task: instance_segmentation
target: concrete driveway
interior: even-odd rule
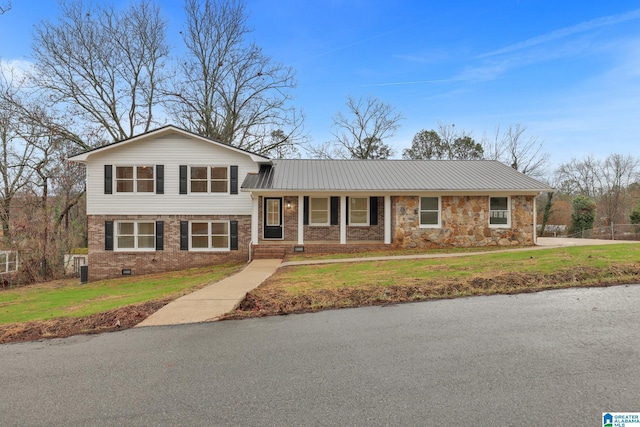
[[[537,240],[537,245],[542,246],[581,246],[598,245],[617,244],[621,244],[640,243],[640,242],[636,241],[622,240],[612,240],[590,239],[566,238],[540,237]]]

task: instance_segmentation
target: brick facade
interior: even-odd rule
[[[88,220],[89,250],[89,281],[121,276],[123,269],[130,269],[133,276],[137,275],[199,267],[234,261],[248,261],[251,221],[251,216],[229,216],[173,215],[152,217],[139,215],[113,216],[89,215]],[[105,221],[122,221],[124,220],[135,220],[164,221],[164,251],[105,251]],[[180,250],[180,221],[190,221],[192,220],[221,220],[238,221],[238,250],[218,252],[214,251],[194,251]]]
[[[384,239],[384,197],[378,197],[377,221],[377,225],[363,226],[347,226],[347,241],[363,241],[382,242]],[[283,241],[297,241],[298,235],[298,196],[284,196],[283,201]],[[340,241],[340,225],[316,226],[308,225],[304,225],[304,241]],[[263,197],[259,197],[259,242],[263,242],[263,223],[264,219],[263,210],[264,206]],[[340,219],[341,217],[340,206],[337,211]],[[268,239],[265,241],[272,241],[275,239]]]

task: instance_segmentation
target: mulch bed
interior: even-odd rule
[[[173,300],[174,298],[165,299],[136,304],[88,316],[77,318],[62,318],[43,321],[37,321],[0,325],[0,344],[7,343],[30,341],[52,338],[62,338],[80,334],[93,334],[121,330],[131,328]]]
[[[478,275],[468,278],[433,280],[408,280],[401,284],[389,286],[366,286],[311,290],[301,294],[289,293],[279,287],[277,281],[270,279],[258,288],[248,293],[236,310],[224,316],[223,319],[235,319],[320,311],[330,309],[415,302],[433,299],[445,299],[476,295],[515,294],[574,287],[583,287],[606,286],[640,282],[640,264],[620,264],[605,269],[589,267],[569,269],[550,274],[536,273],[501,273],[494,275]]]

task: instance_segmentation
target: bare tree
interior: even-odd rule
[[[2,15],[12,9],[12,5],[11,1],[8,1],[8,2],[1,6],[0,7],[0,15]]]
[[[496,128],[493,139],[485,137],[483,142],[485,157],[487,159],[500,161],[527,175],[538,178],[542,178],[545,174],[547,165],[549,160],[549,154],[543,151],[544,142],[537,137],[526,134],[527,130],[526,126],[519,124],[509,126],[505,132],[501,133],[499,126]]]
[[[117,11],[111,7],[87,6],[78,0],[67,2],[60,2],[60,15],[57,22],[44,21],[36,28],[33,52],[36,62],[35,84],[47,92],[51,104],[68,106],[70,114],[99,129],[103,141],[118,141],[149,130],[154,121],[154,109],[159,103],[160,86],[163,81],[163,66],[168,54],[168,47],[165,40],[166,22],[160,15],[159,8],[147,0],[131,5],[127,10]]]
[[[599,168],[600,170],[599,161],[590,155],[581,160],[574,158],[568,163],[560,165],[557,172],[558,178],[564,191],[576,195],[580,194],[595,199],[599,193],[599,179],[597,175]]]
[[[393,106],[373,97],[355,99],[349,95],[346,103],[347,113],[339,112],[333,119],[334,129],[332,133],[338,146],[337,156],[345,158],[372,159],[385,159],[393,156],[393,149],[384,143],[384,139],[392,137],[398,128],[403,117]]]
[[[19,115],[19,111],[14,105],[21,103],[19,82],[16,82],[12,70],[2,68],[0,72],[0,181],[0,190],[1,205],[0,212],[0,221],[4,238],[9,240],[12,234],[11,225],[11,208],[13,200],[28,183],[32,172],[27,166],[28,160],[32,157],[34,150],[33,145],[23,142],[21,135],[25,133],[25,124]]]
[[[173,117],[181,126],[200,134],[234,146],[267,155],[281,145],[294,146],[303,140],[303,115],[289,106],[290,92],[295,86],[294,70],[276,62],[262,52],[261,48],[247,40],[250,30],[247,25],[248,14],[243,0],[185,0],[185,9],[187,18],[186,27],[182,34],[188,53],[181,63],[180,73],[171,93],[171,99],[167,106]],[[274,146],[273,131],[283,132],[287,137],[279,139]]]
[[[558,176],[564,181],[564,186],[572,190],[575,194],[587,196],[595,200],[598,205],[599,216],[613,222],[621,222],[625,221],[631,208],[632,203],[629,189],[639,178],[640,161],[629,155],[612,154],[602,161],[589,156],[582,160],[572,159],[569,163],[561,165],[558,170]]]
[[[598,175],[600,178],[600,187],[599,206],[603,214],[609,221],[618,223],[626,221],[628,217],[628,213],[631,209],[628,187],[638,179],[638,160],[629,155],[611,154],[601,163],[601,167]]]

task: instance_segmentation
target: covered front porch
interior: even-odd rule
[[[266,246],[287,248],[290,252],[329,251],[343,252],[351,250],[346,246],[353,247],[353,251],[364,246],[385,247],[392,243],[392,201],[390,195],[352,194],[316,194],[312,195],[302,194],[279,195],[275,194],[253,194],[251,230],[251,242],[253,247]]]

